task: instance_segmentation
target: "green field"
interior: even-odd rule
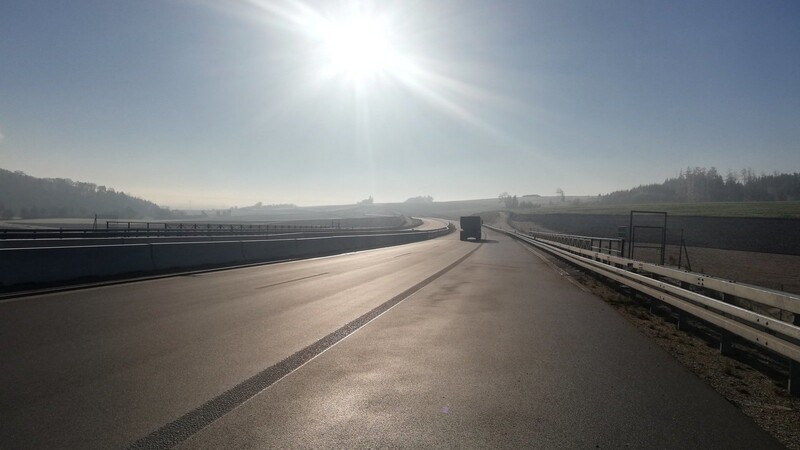
[[[567,201],[562,202],[555,197],[521,198],[536,204],[533,208],[508,209],[496,198],[457,201],[422,203],[389,203],[369,205],[345,205],[256,210],[241,207],[233,216],[222,217],[210,216],[205,218],[189,217],[174,221],[183,222],[233,223],[248,222],[281,222],[305,220],[335,220],[405,214],[416,217],[437,217],[456,220],[463,215],[482,214],[487,221],[487,215],[501,211],[508,211],[520,214],[577,214],[628,215],[631,210],[648,211],[662,211],[675,216],[782,218],[800,218],[800,201],[784,202],[724,202],[690,203],[614,204],[599,203],[588,197],[576,198],[567,197]],[[92,218],[80,219],[34,219],[0,222],[0,228],[90,228],[94,222]],[[105,227],[105,219],[97,221],[101,227]]]
[[[522,208],[513,210],[513,212],[523,214],[554,214],[558,213],[577,214],[595,214],[628,215],[631,210],[652,211],[664,211],[671,215],[685,216],[778,218],[800,218],[800,201],[784,202],[717,202],[693,203],[614,204],[600,203],[595,201],[582,199],[578,201],[568,199],[564,203],[553,197],[545,197],[538,200],[538,204],[532,208]],[[423,205],[407,204],[384,204],[388,208],[411,215],[422,216],[432,216],[455,219],[460,215],[478,214],[506,210],[502,203],[495,199],[484,199],[449,202],[435,202]]]
[[[536,208],[514,211],[520,213],[547,214],[563,213],[580,214],[596,214],[627,215],[632,210],[655,211],[662,211],[672,215],[695,216],[730,217],[787,218],[800,218],[800,201],[790,202],[719,202],[697,203],[665,203],[643,204],[605,204],[596,202],[553,206],[545,205]]]

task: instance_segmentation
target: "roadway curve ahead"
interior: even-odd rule
[[[429,218],[420,218],[423,223],[419,226],[418,226],[413,229],[421,231],[425,230],[429,231],[433,230],[440,229],[447,226],[451,222],[446,220],[441,219]]]
[[[486,232],[490,241],[480,244],[459,241],[456,234],[436,240],[333,257],[198,274],[22,298],[0,303],[0,387],[0,448],[150,448],[178,444],[186,448],[335,447],[568,447],[777,448],[777,443],[741,413],[637,331],[601,301],[568,282],[524,246],[496,233]]]

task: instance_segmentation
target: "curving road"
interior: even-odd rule
[[[429,218],[419,218],[424,222],[419,226],[414,228],[414,230],[433,230],[440,229],[447,226],[451,222],[443,219]]]
[[[502,235],[487,231],[488,241],[481,244],[459,241],[456,234],[431,241],[331,257],[198,274],[21,298],[0,303],[0,412],[0,448],[154,448],[178,445],[187,448],[341,447],[409,446],[422,447],[685,447],[779,448],[778,444],[741,413],[637,331],[602,302],[563,279],[530,250]]]

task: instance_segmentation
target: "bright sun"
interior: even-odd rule
[[[268,24],[293,32],[300,38],[291,48],[292,60],[296,57],[311,92],[353,93],[352,99],[358,104],[357,112],[363,120],[359,125],[367,128],[368,101],[374,96],[379,99],[383,93],[396,94],[399,88],[459,120],[497,135],[498,131],[471,113],[464,103],[468,101],[487,100],[497,98],[466,81],[448,74],[453,69],[436,49],[442,49],[434,39],[439,31],[428,27],[418,28],[417,13],[424,14],[424,2],[390,2],[383,0],[338,0],[334,2],[313,2],[325,7],[317,8],[300,0],[278,2],[269,0],[244,0],[267,13],[264,18]],[[441,56],[432,59],[430,49]],[[397,95],[386,95],[392,100]],[[441,23],[445,30],[448,23]]]
[[[317,31],[326,61],[326,71],[334,75],[344,75],[356,80],[360,80],[396,70],[400,63],[401,59],[394,47],[387,24],[376,18],[362,16],[336,22],[324,22]]]

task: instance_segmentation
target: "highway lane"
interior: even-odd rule
[[[0,304],[0,360],[4,361],[0,379],[3,420],[0,426],[0,448],[14,442],[26,447],[66,446],[108,448],[132,441],[308,345],[457,260],[471,250],[451,240],[438,240],[332,257],[184,276],[25,298]]]
[[[489,231],[490,241],[481,245],[457,241],[457,235],[426,242],[346,255],[31,297],[0,304],[2,413],[1,448],[121,448],[149,435],[168,440],[170,431],[158,433],[160,426],[178,423],[209,400],[222,398],[258,374],[448,267],[452,269],[306,364],[189,437],[183,444],[187,448],[403,446],[676,447],[772,448],[777,444],[743,415],[598,300],[569,283],[519,243]]]
[[[631,326],[603,302],[566,281],[522,245],[496,233],[488,232],[489,240],[474,255],[403,302],[291,375],[189,439],[184,448],[337,447],[595,448],[781,448],[776,442],[736,409]]]

